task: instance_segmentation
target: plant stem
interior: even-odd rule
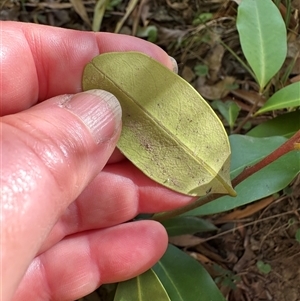
[[[209,194],[205,196],[200,198],[199,198],[193,202],[185,206],[171,211],[159,213],[155,214],[151,219],[161,222],[162,221],[182,214],[196,208],[201,206],[214,200],[224,195],[220,194]]]
[[[273,162],[292,150],[300,150],[300,131],[298,131],[288,140],[278,148],[259,162],[252,166],[247,168],[232,181],[232,186],[235,187],[243,181],[252,175]],[[158,221],[162,221],[182,214],[219,198],[224,195],[220,194],[210,194],[196,200],[196,201],[181,208],[166,212],[158,213],[153,216],[152,219]]]
[[[232,184],[233,188],[235,187],[247,178],[281,157],[282,156],[291,151],[299,148],[300,138],[300,131],[297,131],[292,137],[279,147],[267,156],[260,161],[258,162],[254,165],[250,167],[248,167],[240,174],[234,179],[232,180]]]
[[[232,133],[235,134],[235,133],[239,133],[240,131],[243,127],[249,120],[253,115],[253,114],[257,107],[260,100],[258,97],[255,101],[255,102],[245,118],[242,121]]]

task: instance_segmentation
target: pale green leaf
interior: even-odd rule
[[[186,213],[187,216],[195,215],[199,216],[213,214],[227,211],[271,195],[285,188],[300,172],[300,152],[296,150],[288,153],[243,181],[236,187],[237,197],[234,198],[225,196]],[[254,164],[263,158],[284,143],[287,139],[280,137],[259,138],[239,135],[231,135],[230,139],[232,150],[232,159],[231,174],[232,178],[236,177],[245,168]]]
[[[122,106],[123,126],[122,133],[117,146],[128,159],[153,180],[169,188],[182,193],[192,195],[204,195],[208,191],[234,195],[235,193],[231,186],[229,174],[230,160],[230,148],[228,138],[222,124],[211,108],[193,87],[176,74],[155,60],[144,54],[136,52],[124,52],[120,53],[107,53],[96,57],[85,68],[83,78],[83,90],[102,89],[113,93],[119,100]]]
[[[138,29],[136,35],[136,36],[140,37],[147,38],[147,40],[153,43],[156,41],[157,37],[157,27],[153,25],[148,25],[150,26],[142,27],[138,27]]]
[[[261,89],[262,90],[273,76],[276,74],[281,67],[285,59],[287,52],[287,43],[285,23],[276,5],[270,0],[242,0],[238,8],[237,23],[237,27],[239,34],[241,46],[244,54],[248,62],[255,74]]]
[[[202,232],[213,231],[217,230],[218,228],[210,222],[206,220],[196,217],[178,216],[161,222],[164,227],[165,227],[167,232],[169,236],[173,236],[187,234],[193,234],[198,232]]]
[[[300,82],[296,82],[294,83],[289,85],[281,89],[271,96],[264,105],[256,114],[256,115],[270,111],[294,107],[299,107],[300,105]]]
[[[232,129],[238,116],[240,109],[240,107],[235,103],[237,102],[229,101],[223,102],[219,100],[216,100],[212,102],[212,107],[217,108],[219,111],[221,113],[228,123],[230,128]]]
[[[97,3],[94,8],[94,12],[93,21],[92,30],[96,32],[100,31],[101,26],[105,11],[110,1],[108,0],[98,0]]]
[[[119,283],[116,292],[115,296],[114,301],[152,301],[156,300],[163,301],[171,301],[168,295],[161,282],[157,276],[152,269],[150,269],[144,273],[132,279]]]
[[[153,268],[154,271],[157,275],[164,286],[169,296],[171,301],[225,301],[225,299],[212,279],[204,267],[199,263],[188,255],[170,244],[166,253],[161,259]],[[154,298],[151,300],[159,300]]]
[[[194,71],[196,75],[202,77],[200,76],[204,77],[208,74],[209,70],[208,66],[204,64],[198,64],[194,67]]]
[[[260,260],[258,260],[256,264],[256,265],[260,272],[264,274],[268,274],[270,273],[272,269],[270,264],[267,264]]]
[[[294,134],[300,129],[300,110],[290,112],[276,117],[265,122],[260,124],[249,131],[247,135],[254,137],[264,137],[279,136],[283,136],[287,138],[291,137]]]

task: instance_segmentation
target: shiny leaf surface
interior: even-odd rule
[[[218,229],[218,228],[208,221],[197,217],[179,216],[163,221],[162,224],[166,229],[167,232],[169,236],[174,236],[186,234],[193,234],[199,232],[203,232],[214,231]]]
[[[281,89],[274,94],[269,98],[265,104],[256,114],[259,114],[264,113],[270,111],[294,107],[299,107],[300,105],[300,82],[296,82],[294,83],[289,85]]]
[[[300,110],[290,112],[276,117],[260,124],[252,129],[247,133],[248,136],[257,137],[283,136],[287,138],[291,137],[294,134],[300,129]]]
[[[154,271],[150,269],[144,273],[132,279],[119,283],[115,294],[114,301],[152,301],[156,300],[163,301],[171,301],[166,291]]]
[[[273,76],[278,72],[284,61],[287,53],[286,30],[285,23],[276,5],[270,0],[242,0],[238,8],[237,23],[237,27],[239,34],[241,46],[244,54],[248,62],[255,74],[261,89],[262,90]]]
[[[177,248],[169,244],[166,254],[161,259],[153,268],[154,271],[157,275],[164,286],[172,301],[225,301],[225,300],[212,278],[202,265],[195,260],[193,258]]]

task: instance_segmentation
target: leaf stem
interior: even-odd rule
[[[219,41],[222,46],[228,50],[231,54],[248,72],[253,78],[257,82],[258,82],[257,78],[255,74],[252,70],[251,67],[248,66],[247,63],[244,62],[230,47],[220,39]]]
[[[233,134],[237,133],[241,132],[240,131],[243,127],[250,119],[253,115],[253,114],[257,107],[260,99],[258,97],[255,101],[255,102],[245,118],[244,118],[234,131],[232,131]]]
[[[216,199],[222,196],[225,196],[222,194],[209,194],[207,195],[199,198],[193,202],[183,207],[170,211],[154,214],[151,219],[155,220],[160,222],[177,216],[194,209],[199,207]]]

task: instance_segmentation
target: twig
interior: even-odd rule
[[[281,217],[282,216],[288,215],[291,214],[295,214],[295,212],[299,212],[300,209],[296,209],[295,211],[294,209],[292,210],[278,214],[271,216],[263,218],[240,225],[228,230],[218,233],[215,235],[205,238],[203,238],[202,243],[209,241],[222,236],[226,234],[230,233],[242,228],[254,225],[254,224],[263,222],[269,220]],[[236,220],[234,221],[231,222],[237,223],[242,221],[240,220]]]
[[[250,119],[253,115],[253,114],[257,107],[260,100],[261,99],[257,98],[251,108],[247,115],[241,122],[234,131],[231,132],[234,134],[239,133],[240,131],[243,127]]]

